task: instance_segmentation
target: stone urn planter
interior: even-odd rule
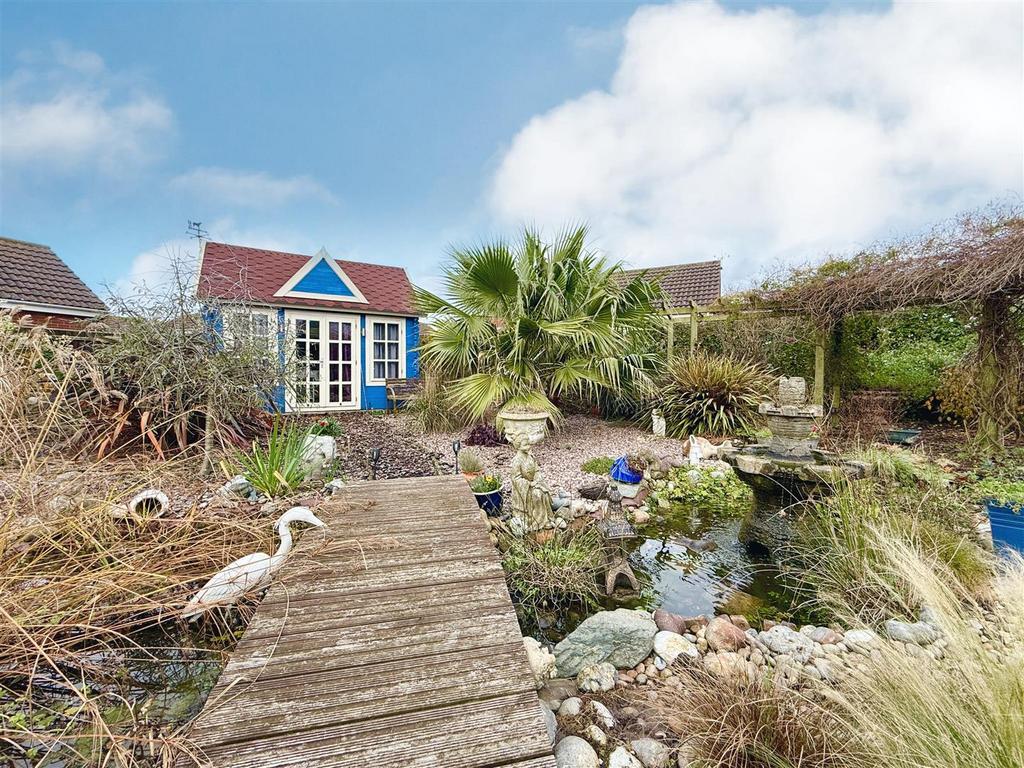
[[[499,421],[503,427],[506,439],[513,445],[518,445],[522,439],[526,439],[530,445],[539,444],[545,438],[548,414],[544,412],[509,409],[504,409],[497,414]]]

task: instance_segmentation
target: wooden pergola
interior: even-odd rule
[[[1001,444],[1004,433],[1017,422],[1018,399],[1024,396],[1024,383],[1020,380],[1024,356],[1016,329],[1024,308],[1024,215],[1018,206],[965,216],[918,239],[900,242],[844,260],[832,259],[811,270],[797,272],[788,286],[723,300],[704,308],[694,305],[667,309],[669,357],[673,352],[675,322],[689,322],[691,350],[697,347],[699,322],[755,315],[797,315],[809,318],[816,326],[813,401],[824,405],[826,352],[843,317],[861,312],[890,312],[920,306],[948,306],[973,310],[979,314],[978,370],[979,436],[983,446],[993,448]]]

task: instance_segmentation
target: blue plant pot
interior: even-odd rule
[[[993,546],[996,551],[1011,549],[1015,550],[1019,553],[1024,554],[1024,509],[1021,505],[1013,506],[1002,504],[993,499],[985,499],[984,504],[990,522]]]
[[[503,505],[503,492],[500,488],[493,491],[485,493],[473,493],[479,506],[488,516],[499,516]]]
[[[613,464],[609,473],[611,478],[618,482],[633,484],[637,484],[641,482],[643,478],[643,474],[630,469],[628,465],[628,458],[624,456],[617,459]]]

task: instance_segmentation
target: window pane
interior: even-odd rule
[[[331,384],[329,390],[329,398],[330,402],[335,403],[339,402],[339,385],[335,384]]]
[[[385,342],[374,342],[373,347],[373,355],[374,359],[379,360],[383,359],[385,356]]]
[[[309,336],[314,339],[320,339],[320,322],[316,320],[310,320],[309,323]]]
[[[305,338],[307,333],[307,328],[305,320],[295,320],[295,330],[297,338]]]
[[[307,402],[307,386],[303,383],[296,386],[296,401],[302,403]]]
[[[348,402],[352,400],[352,389],[351,385],[346,384],[342,386],[342,402]]]
[[[295,357],[301,360],[307,358],[306,342],[296,341],[295,346]]]
[[[309,342],[309,357],[314,360],[320,360],[320,342]]]
[[[352,346],[349,344],[347,344],[342,346],[342,360],[347,361],[351,361],[352,357]]]
[[[387,360],[398,360],[398,343],[389,342],[388,345],[388,349]]]
[[[320,389],[319,385],[311,385],[309,388],[309,403],[318,403],[320,399]]]
[[[339,336],[339,323],[335,322],[329,322],[328,326],[329,330],[329,336],[330,340],[337,340]]]
[[[385,336],[385,324],[374,322],[373,325],[373,336],[374,340],[384,340]]]
[[[342,323],[342,339],[347,341],[352,339],[352,323]]]
[[[352,366],[347,364],[342,365],[342,381],[352,381]]]
[[[385,366],[384,362],[374,362],[373,366],[374,374],[374,378],[379,379],[385,378]]]
[[[329,359],[332,361],[337,361],[339,356],[338,344],[334,343],[329,345]]]
[[[269,327],[268,318],[264,315],[254,315],[252,319],[253,323],[253,331],[256,336],[260,338],[266,338],[269,333]]]
[[[387,327],[388,340],[397,341],[399,337],[399,326],[394,323],[389,323]]]
[[[309,381],[316,382],[320,380],[320,363],[311,363],[309,367]]]
[[[338,364],[334,363],[334,364],[329,365],[329,381],[334,382],[338,381],[339,377],[339,368]]]
[[[399,364],[396,362],[388,362],[387,366],[388,370],[388,378],[395,379],[399,377]]]

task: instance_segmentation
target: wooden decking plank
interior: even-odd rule
[[[227,768],[377,767],[435,768],[555,768],[522,641],[496,552],[488,540],[484,519],[462,479],[449,476],[354,484],[316,512],[328,525],[326,534],[305,536],[265,597],[208,700],[208,708],[197,722],[192,738],[216,766]]]
[[[329,726],[309,731],[297,731],[251,741],[214,746],[205,750],[215,765],[229,764],[235,768],[295,768],[369,766],[384,768],[478,768],[550,754],[546,730],[536,725],[541,721],[540,704],[534,691],[489,700],[428,709],[360,722]]]

